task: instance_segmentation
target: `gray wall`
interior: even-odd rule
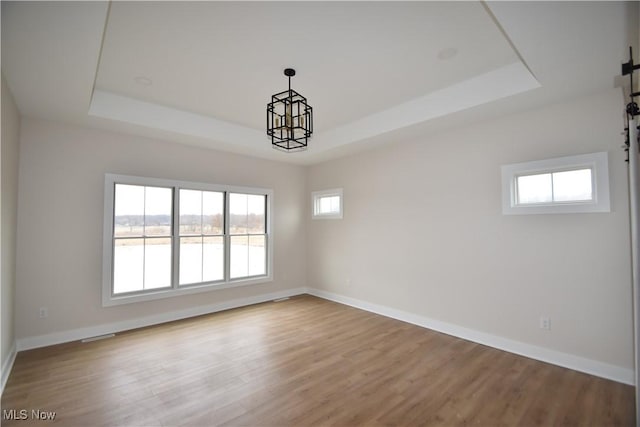
[[[621,147],[623,97],[616,89],[570,102],[406,142],[394,144],[310,167],[307,192],[344,187],[344,220],[308,220],[308,285],[314,288],[504,338],[632,370],[633,366],[629,220],[625,155]],[[504,216],[501,212],[501,165],[598,151],[609,151],[612,213]],[[539,329],[540,315],[551,317],[551,331]]]
[[[2,104],[1,125],[1,226],[0,230],[1,252],[0,268],[1,274],[1,354],[1,366],[4,368],[15,342],[14,327],[14,307],[16,283],[16,242],[18,191],[19,139],[20,117],[12,95],[2,74],[1,81]]]
[[[305,259],[306,237],[303,210],[305,195],[305,172],[302,167],[127,135],[25,118],[21,130],[21,152],[19,217],[18,232],[19,238],[17,272],[18,280],[16,303],[16,334],[18,339],[57,333],[168,313],[305,286]],[[104,176],[107,172],[111,173],[220,184],[270,188],[274,190],[273,208],[274,250],[274,280],[268,283],[106,308],[101,307],[102,247]],[[48,319],[39,319],[39,307],[48,307]]]

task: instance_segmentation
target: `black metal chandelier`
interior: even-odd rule
[[[299,150],[303,150],[307,148],[308,140],[313,131],[313,126],[312,107],[307,103],[307,99],[302,95],[291,89],[291,77],[295,75],[295,70],[290,68],[286,68],[283,73],[289,78],[289,86],[288,90],[272,95],[272,100],[267,106],[267,134],[271,137],[271,141],[274,148],[287,151]]]

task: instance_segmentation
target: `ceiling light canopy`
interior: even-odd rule
[[[308,144],[308,140],[313,131],[313,126],[312,107],[307,103],[307,99],[302,95],[291,89],[291,77],[295,75],[295,70],[290,68],[286,68],[283,73],[289,78],[289,86],[288,90],[272,95],[272,100],[267,106],[267,135],[271,137],[271,141],[274,148],[287,151],[298,151],[305,150]]]

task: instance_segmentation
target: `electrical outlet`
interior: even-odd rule
[[[546,316],[542,316],[540,317],[539,326],[540,328],[546,330],[550,330],[551,328],[550,318]]]
[[[345,282],[347,286],[350,286],[351,284],[351,279],[349,278],[347,278]]]
[[[47,307],[41,307],[39,310],[39,317],[42,318],[47,318],[48,316],[48,311]]]

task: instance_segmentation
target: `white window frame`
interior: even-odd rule
[[[343,219],[343,188],[335,188],[337,189],[332,189],[312,192],[311,202],[312,202],[311,206],[312,218],[315,219]],[[338,212],[332,213],[319,213],[318,210],[320,199],[324,197],[335,197],[336,195],[339,199],[339,208]]]
[[[533,214],[556,214],[579,213],[610,212],[609,180],[608,163],[608,152],[593,153],[555,158],[543,160],[504,165],[501,167],[502,179],[502,212],[506,215]],[[521,204],[517,204],[517,178],[521,176],[568,171],[580,169],[591,169],[592,179],[593,200],[583,201],[576,201]]]
[[[103,307],[153,300],[242,286],[253,285],[273,281],[273,247],[272,224],[273,189],[233,186],[124,175],[106,173],[105,177],[104,192],[103,251],[102,302]],[[223,236],[225,243],[225,267],[224,280],[219,281],[185,285],[180,286],[178,278],[179,258],[179,189],[225,192],[225,200],[228,193],[266,195],[266,275],[254,276],[231,279],[229,265],[230,238],[228,220],[228,203],[225,202],[225,231]],[[169,187],[173,188],[173,218],[172,275],[171,288],[143,290],[138,292],[119,295],[113,295],[113,240],[115,189],[115,184],[125,184],[147,186]]]

